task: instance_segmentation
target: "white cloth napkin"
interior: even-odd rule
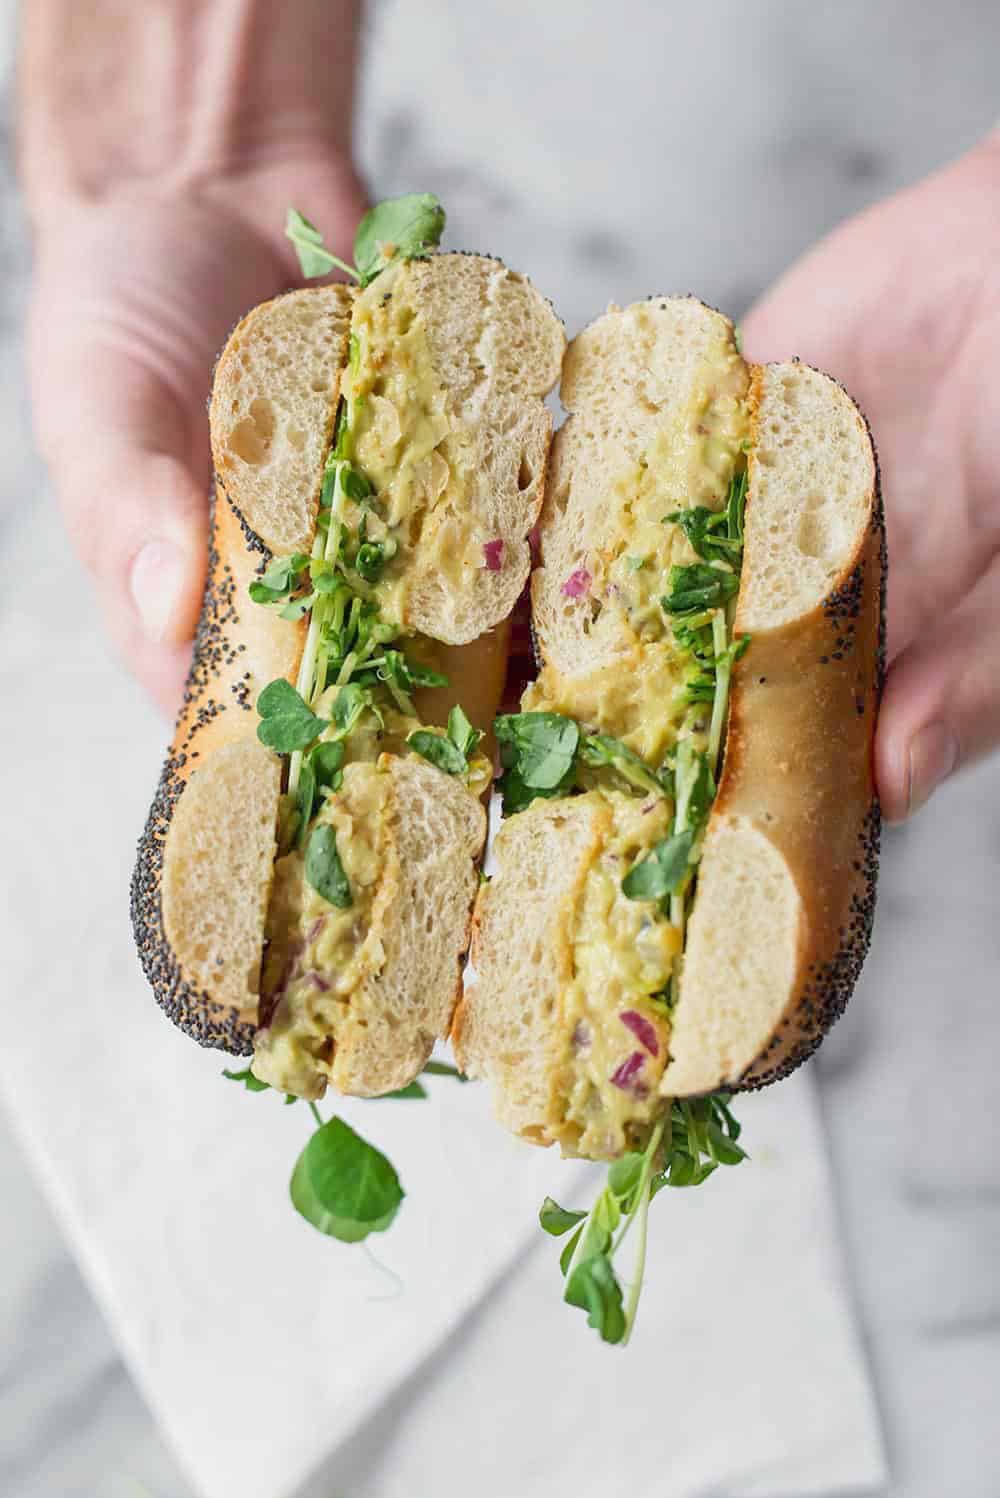
[[[349,1104],[342,1113],[393,1158],[408,1194],[395,1225],[366,1252],[319,1237],[290,1208],[286,1179],[311,1124],[306,1110],[220,1080],[223,1057],[198,1050],[158,1013],[144,985],[131,944],[127,910],[130,867],[167,731],[105,654],[91,609],[47,510],[36,509],[9,550],[0,610],[0,675],[5,703],[2,936],[7,982],[0,1088],[131,1368],[198,1491],[209,1498],[445,1497],[473,1489],[479,1498],[542,1498],[542,1494],[766,1495],[870,1491],[884,1476],[877,1420],[843,1282],[821,1132],[808,1076],[740,1104],[752,1163],[721,1172],[700,1191],[663,1193],[652,1211],[647,1283],[638,1329],[627,1352],[601,1346],[578,1313],[560,1304],[559,1245],[540,1234],[535,1213],[544,1194],[584,1206],[594,1190],[590,1171],[512,1141],[493,1123],[483,1088],[432,1079],[432,1101]]]

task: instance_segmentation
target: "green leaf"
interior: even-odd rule
[[[316,775],[309,759],[304,759],[300,765],[298,782],[296,790],[296,809],[298,817],[295,839],[296,846],[301,848],[304,843],[309,824],[312,818],[317,788]]]
[[[708,1123],[706,1127],[707,1144],[712,1159],[722,1164],[737,1164],[747,1157],[746,1152],[725,1133],[714,1120]]]
[[[328,902],[341,909],[351,908],[353,902],[349,880],[344,870],[337,850],[335,829],[327,823],[316,827],[310,837],[306,851],[304,871],[306,881]]]
[[[341,263],[325,248],[322,235],[316,227],[293,207],[289,207],[286,216],[285,234],[295,247],[303,276],[309,278],[324,276]]]
[[[261,719],[257,727],[257,735],[261,742],[280,753],[288,753],[306,748],[328,724],[314,715],[295,688],[286,679],[278,678],[264,688],[257,700],[257,709]]]
[[[394,1220],[404,1196],[396,1171],[384,1155],[364,1140],[342,1120],[334,1117],[314,1132],[299,1158],[290,1181],[290,1195],[296,1210],[320,1232],[346,1242],[359,1242],[371,1233],[386,1230]]]
[[[636,573],[644,567],[646,558],[641,556],[628,555],[625,559],[627,570],[631,573]]]
[[[337,739],[345,738],[353,730],[365,709],[371,704],[371,694],[364,688],[353,682],[349,682],[341,687],[334,702],[332,713],[332,720]]]
[[[728,536],[742,548],[744,536],[745,507],[748,483],[748,473],[745,467],[742,471],[733,475],[727,500],[726,517]]]
[[[584,1231],[584,1225],[581,1224],[568,1240],[560,1255],[560,1268],[564,1278],[567,1274],[581,1237]]]
[[[689,857],[696,834],[690,829],[673,835],[656,844],[644,858],[634,865],[622,882],[622,890],[627,898],[635,900],[660,900],[676,892],[688,873]]]
[[[677,752],[676,781],[678,806],[682,809],[685,827],[696,831],[706,818],[715,798],[717,788],[708,756],[705,752],[696,750],[690,737],[679,741]]]
[[[644,1160],[643,1152],[632,1152],[625,1154],[611,1164],[608,1173],[608,1187],[622,1203],[629,1197],[638,1184],[642,1171]]]
[[[471,1080],[455,1067],[443,1062],[429,1060],[424,1066],[422,1075],[430,1075],[447,1076],[463,1084]]]
[[[613,1344],[620,1342],[624,1336],[626,1327],[622,1292],[609,1259],[603,1255],[598,1255],[578,1263],[572,1272],[566,1285],[564,1298],[567,1303],[587,1311],[589,1325],[598,1331],[603,1341]]]
[[[341,470],[341,486],[347,498],[358,504],[362,504],[373,496],[375,492],[374,485],[365,473],[352,465],[346,465]]]
[[[463,775],[467,768],[467,763],[464,755],[447,737],[429,730],[419,729],[411,733],[407,739],[407,743],[415,752],[446,773],[453,775]]]
[[[550,791],[561,788],[571,773],[580,737],[580,731],[575,721],[562,715],[549,712],[529,712],[499,716],[494,723],[504,768],[513,770],[524,786],[535,790]]]
[[[429,1096],[427,1091],[417,1079],[402,1088],[385,1094],[380,1095],[381,1100],[426,1100]]]
[[[359,225],[354,244],[354,257],[362,286],[367,286],[392,260],[420,258],[439,244],[445,223],[445,213],[439,201],[432,193],[405,195],[380,202],[367,212]]]
[[[340,740],[322,741],[316,745],[309,757],[309,764],[314,775],[317,790],[325,788],[335,792],[339,789],[342,782],[342,767],[345,755],[345,746]]]
[[[741,544],[726,533],[727,511],[714,511],[703,506],[694,506],[668,514],[664,519],[679,526],[698,555],[707,561],[718,560],[734,563],[738,560]]]
[[[242,1083],[247,1091],[254,1093],[270,1090],[269,1085],[256,1077],[249,1068],[238,1072],[224,1069],[222,1075],[227,1079]]]
[[[273,603],[287,597],[298,583],[299,575],[308,565],[309,557],[303,554],[274,557],[261,576],[250,584],[248,591],[252,601],[262,604]]]
[[[449,685],[449,679],[446,675],[405,659],[404,664],[408,680],[408,686],[412,688],[428,688],[445,687]]]
[[[311,569],[316,568],[312,575],[313,589],[316,595],[331,596],[348,590],[346,581],[323,560],[319,559],[311,565]]]
[[[450,709],[447,726],[448,737],[466,760],[474,750],[483,736],[482,732],[474,728],[461,706],[457,704]]]
[[[314,606],[317,595],[314,591],[288,600],[279,611],[279,615],[282,619],[294,622],[299,620]]]
[[[696,563],[685,566],[671,566],[668,578],[668,593],[661,598],[661,606],[667,614],[680,614],[720,607],[737,592],[739,585],[738,574],[704,563]]]
[[[633,785],[661,796],[665,794],[665,788],[659,777],[646,762],[619,739],[604,734],[588,734],[583,737],[580,744],[580,761],[591,767],[607,767],[612,769]]]
[[[586,1212],[565,1209],[558,1205],[552,1198],[547,1196],[544,1200],[539,1212],[539,1221],[543,1230],[553,1236],[561,1236],[586,1218]]]
[[[381,543],[365,541],[359,548],[354,560],[354,568],[361,578],[371,584],[377,583],[381,577],[387,559],[385,548]]]

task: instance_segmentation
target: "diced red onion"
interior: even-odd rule
[[[645,1064],[645,1058],[641,1052],[633,1052],[630,1057],[615,1070],[610,1079],[611,1084],[638,1097],[643,1097],[647,1095],[648,1089],[644,1082],[640,1080],[638,1075],[642,1070]]]
[[[638,1012],[629,1010],[622,1012],[619,1017],[624,1025],[631,1031],[650,1054],[655,1057],[658,1055],[659,1045],[656,1029],[650,1020]]]
[[[498,572],[502,569],[504,548],[504,541],[501,537],[482,544],[487,571]]]
[[[571,1044],[574,1051],[578,1051],[589,1048],[591,1044],[591,1035],[589,1029],[582,1021],[578,1021],[572,1034],[571,1040]]]
[[[306,934],[306,946],[315,941],[325,926],[326,920],[326,916],[319,916],[312,924]]]
[[[304,981],[312,983],[320,992],[329,992],[331,985],[318,971],[311,971],[304,975]]]
[[[584,568],[578,568],[573,571],[563,583],[560,591],[565,596],[573,598],[580,598],[589,591],[592,579],[588,570]]]

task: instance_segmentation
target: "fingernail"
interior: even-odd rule
[[[130,580],[130,590],[145,633],[152,642],[159,643],[167,636],[183,592],[187,570],[187,561],[184,553],[174,542],[164,539],[156,539],[147,543],[137,555],[132,565]]]
[[[954,733],[944,723],[936,722],[924,726],[911,741],[908,758],[908,782],[907,815],[917,811],[928,799],[933,792],[955,769],[958,759],[958,745]]]

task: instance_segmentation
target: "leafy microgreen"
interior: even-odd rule
[[[295,840],[297,846],[301,848],[304,844],[308,827],[312,817],[317,789],[317,782],[311,756],[301,762],[295,794],[295,801],[297,817]]]
[[[410,747],[427,760],[447,773],[454,775],[463,775],[469,770],[469,757],[483,736],[481,731],[474,728],[460,705],[456,704],[450,709],[446,735],[428,730],[419,729],[410,734],[407,741]]]
[[[538,796],[556,796],[569,789],[580,735],[579,726],[570,718],[552,712],[526,712],[497,717],[494,725],[504,773],[500,781],[505,813],[520,810]]]
[[[374,486],[366,474],[360,469],[351,465],[345,465],[341,472],[341,484],[347,498],[358,504],[362,504],[374,494]]]
[[[636,863],[622,881],[622,890],[627,898],[635,900],[661,900],[678,891],[688,873],[690,856],[696,834],[691,830],[684,830],[658,842],[643,859]]]
[[[423,1075],[447,1076],[461,1083],[467,1083],[470,1079],[456,1068],[447,1063],[429,1060],[423,1068]]]
[[[286,753],[305,749],[327,725],[310,710],[297,690],[286,679],[278,678],[264,688],[257,700],[257,709],[261,720],[257,727],[257,735],[261,742],[280,753]]]
[[[681,528],[695,551],[704,561],[722,561],[739,568],[744,540],[744,515],[747,487],[747,472],[744,468],[733,475],[724,509],[716,511],[698,505],[663,516],[664,521],[676,524]]]
[[[626,1328],[622,1291],[609,1259],[601,1253],[584,1260],[575,1267],[567,1279],[565,1299],[568,1304],[586,1310],[588,1314],[588,1325],[597,1330],[604,1341],[613,1344],[619,1343],[624,1339]]]
[[[666,792],[663,782],[644,760],[619,739],[604,734],[587,734],[580,741],[579,756],[582,763],[592,767],[607,767],[613,769],[627,781],[643,791],[650,791],[661,796]]]
[[[426,1100],[429,1095],[426,1089],[418,1080],[414,1080],[405,1086],[394,1091],[379,1095],[384,1100]]]
[[[560,1269],[566,1281],[564,1298],[568,1304],[586,1311],[589,1323],[607,1343],[627,1343],[636,1318],[644,1273],[648,1207],[660,1189],[701,1184],[721,1165],[735,1165],[747,1156],[737,1141],[741,1130],[729,1107],[730,1094],[720,1093],[690,1102],[673,1100],[652,1131],[644,1151],[629,1152],[610,1165],[605,1186],[588,1214],[565,1209],[547,1197],[538,1216],[545,1231],[557,1237],[573,1231],[560,1254]],[[638,1223],[639,1240],[627,1297],[613,1267],[615,1258],[632,1223]]]
[[[290,1195],[295,1208],[316,1230],[345,1242],[359,1242],[373,1232],[385,1231],[395,1218],[404,1196],[396,1171],[384,1155],[364,1140],[340,1118],[331,1118],[313,1133],[297,1161],[290,1183]]]
[[[327,274],[336,267],[354,277],[358,276],[356,270],[326,249],[321,232],[295,208],[289,206],[286,217],[285,234],[295,247],[303,276],[307,278],[316,278]]]
[[[453,775],[463,775],[467,768],[467,761],[459,749],[445,736],[431,730],[420,729],[413,732],[408,736],[407,743],[415,752],[446,773]]]
[[[367,286],[388,264],[397,259],[421,258],[439,244],[445,224],[445,212],[438,199],[430,193],[414,193],[381,201],[369,210],[361,220],[354,242],[354,257],[361,286]]]
[[[632,555],[628,555],[625,559],[627,570],[631,573],[636,573],[644,567],[646,558],[642,556]]]
[[[716,793],[716,785],[708,753],[697,749],[689,736],[678,742],[675,774],[677,790],[677,826],[696,831],[707,817]]]
[[[349,682],[341,687],[333,704],[332,719],[336,739],[346,738],[356,725],[366,707],[371,706],[371,695],[368,690],[354,682]]]
[[[255,1093],[270,1090],[269,1085],[256,1077],[249,1068],[239,1071],[223,1070],[222,1074],[226,1079],[242,1083],[246,1090]]]
[[[447,730],[449,739],[466,759],[472,754],[483,736],[482,732],[474,728],[461,706],[456,703],[449,712]]]
[[[706,561],[716,560],[731,561],[738,552],[740,543],[736,540],[731,540],[725,532],[726,515],[724,511],[718,512],[702,506],[695,506],[687,509],[673,512],[664,518],[678,525],[683,531],[696,553]]]
[[[721,606],[738,591],[739,583],[738,574],[704,563],[695,563],[685,566],[671,566],[668,578],[668,593],[661,598],[661,605],[667,614],[684,614]]]
[[[286,599],[297,585],[300,575],[310,562],[308,556],[297,553],[292,555],[273,558],[261,576],[249,584],[248,592],[252,601],[261,604],[270,604]]]
[[[539,1220],[543,1230],[553,1236],[560,1236],[569,1231],[587,1216],[585,1212],[566,1209],[560,1206],[550,1197],[545,1197],[539,1212]]]
[[[317,596],[316,591],[288,600],[279,610],[279,615],[282,619],[294,622],[299,620],[313,607]]]
[[[310,756],[310,764],[315,776],[317,790],[326,789],[337,792],[342,781],[342,767],[345,755],[345,747],[341,741],[321,741],[313,750]]]
[[[326,823],[315,828],[310,836],[306,850],[304,869],[305,879],[324,899],[338,908],[347,909],[353,905],[350,883],[342,865],[337,848],[335,829]]]
[[[359,547],[354,560],[354,568],[363,580],[371,584],[377,583],[381,577],[387,560],[387,548],[380,542],[366,541]]]

